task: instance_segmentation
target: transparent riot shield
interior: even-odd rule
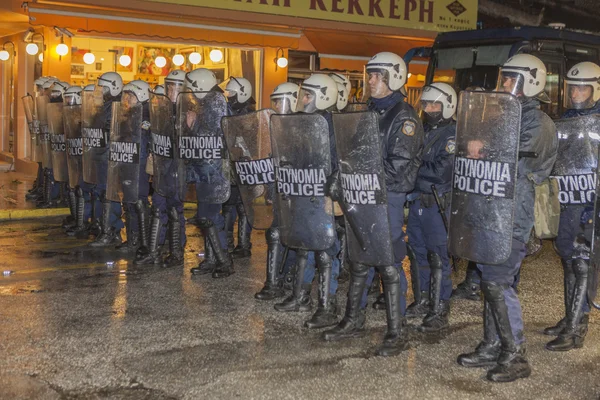
[[[343,111],[344,112],[358,112],[367,111],[369,106],[365,103],[349,103]]]
[[[600,309],[600,303],[597,299],[597,294],[600,283],[600,195],[598,187],[596,187],[594,202],[594,212],[592,224],[591,241],[591,251],[589,265],[587,287],[587,299],[590,305],[593,305],[595,308]],[[596,170],[596,181],[599,177],[600,171]],[[590,239],[588,236],[586,239]]]
[[[27,96],[22,97],[22,101],[24,109],[30,135],[31,153],[30,157],[32,162],[43,162],[42,153],[42,149],[39,140],[40,128],[35,109],[35,104],[34,100],[32,96],[28,94]]]
[[[51,152],[53,171],[55,181],[60,182],[68,182],[69,178],[68,173],[67,157],[66,148],[66,143],[64,131],[63,114],[63,102],[59,103],[51,103],[47,105],[48,128],[50,136],[51,148]]]
[[[453,255],[483,264],[500,264],[508,259],[511,251],[513,224],[515,205],[515,196],[521,113],[521,106],[517,98],[507,93],[495,93],[462,91],[460,98],[457,119],[456,144],[448,238],[449,252]]]
[[[46,96],[38,96],[36,99],[36,113],[39,123],[40,134],[39,135],[39,142],[42,152],[42,166],[45,168],[52,168],[52,163],[51,148],[50,137],[48,128],[47,107],[49,103],[49,98]]]
[[[110,134],[110,147],[109,151],[106,196],[108,200],[134,204],[138,199],[139,189],[140,159],[142,126],[142,103],[129,104],[125,101],[112,103],[112,118]]]
[[[178,103],[178,121],[176,155],[181,161],[185,163],[188,170],[185,174],[179,174],[179,188],[184,189],[186,184],[186,174],[190,179],[190,183],[196,183],[197,200],[205,203],[216,204],[224,203],[230,197],[230,165],[221,126],[221,120],[227,113],[227,107],[226,100],[222,93],[214,92],[184,92],[179,94]]]
[[[328,249],[334,242],[336,236],[332,200],[325,196],[326,181],[331,172],[331,161],[328,124],[323,116],[316,114],[293,114],[291,115],[272,115],[270,126],[272,151],[276,175],[276,208],[279,214],[281,241],[288,247],[315,251]]]
[[[552,178],[556,179],[559,187],[559,199],[561,204],[568,205],[578,205],[582,206],[593,203],[596,186],[596,169],[598,162],[598,146],[600,142],[600,115],[589,115],[579,117],[560,120],[555,121],[559,142],[557,157],[552,173]]]
[[[67,157],[67,161],[69,180],[69,187],[74,188],[79,184],[83,178],[83,140],[81,134],[81,121],[82,105],[64,105],[63,110],[64,128],[66,140]]]
[[[342,206],[346,220],[346,225],[348,255],[351,261],[371,266],[381,266],[392,265],[394,261],[391,237],[391,230],[388,216],[387,195],[381,150],[381,141],[379,137],[378,115],[372,112],[334,114],[333,118],[341,186],[343,195]]]
[[[105,122],[104,101],[101,87],[96,87],[94,91],[82,91],[82,127],[83,149],[83,178],[85,182],[92,184],[100,183],[97,178],[98,170],[108,157],[106,124]]]
[[[265,109],[243,115],[222,118],[222,127],[225,136],[230,157],[233,163],[234,174],[237,181],[245,211],[252,227],[256,229],[268,229],[273,221],[273,192],[275,180],[273,162],[271,156],[271,141],[269,127],[269,119],[274,112],[270,109]]]
[[[185,177],[185,165],[174,158],[176,136],[175,131],[175,123],[174,106],[170,99],[163,95],[151,94],[150,104],[151,139],[153,159],[153,187],[156,192],[162,196],[168,197],[173,196],[177,193],[177,187],[181,176]]]

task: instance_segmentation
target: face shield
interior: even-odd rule
[[[61,98],[62,94],[63,93],[59,90],[52,90],[50,94],[50,99],[57,99]]]
[[[179,82],[165,82],[165,95],[172,101],[170,102],[176,103],[178,95],[183,89],[183,83]]]
[[[63,102],[65,106],[73,106],[81,104],[79,99],[79,101],[78,102],[78,97],[82,96],[79,94],[69,93],[71,94],[65,94],[63,97]]]
[[[98,80],[97,85],[103,88],[102,89],[102,90],[105,101],[106,100],[110,99],[112,97],[110,92],[110,88],[115,84],[113,82],[102,78],[98,78]]]
[[[129,91],[124,91],[121,100],[121,105],[124,107],[125,111],[128,111],[139,103],[139,102],[136,96],[133,92]]]
[[[387,70],[375,68],[371,68],[366,70],[366,74],[364,80],[363,102],[369,98],[373,98],[378,99],[386,97],[393,92],[389,89],[389,73]]]
[[[444,120],[443,115],[443,104],[439,101],[433,100],[435,101],[427,100],[420,100],[421,109],[424,114],[425,122],[431,126],[435,126]]]
[[[518,97],[523,96],[524,76],[516,72],[503,71],[501,70],[499,77],[499,83],[496,91],[510,93]]]
[[[594,90],[592,85],[580,83],[571,83],[567,81],[565,83],[564,107],[568,109],[588,109],[594,107],[593,97],[594,99]]]
[[[292,108],[292,103],[288,96],[277,96],[275,97],[271,97],[271,108],[278,114],[291,114],[295,111]]]
[[[298,95],[299,96],[296,108],[296,112],[313,113],[317,111],[316,100],[316,95],[314,91],[310,89],[304,88],[301,85]]]

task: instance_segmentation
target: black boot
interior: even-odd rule
[[[267,274],[264,286],[259,292],[255,294],[255,298],[259,300],[272,300],[276,298],[282,297],[286,294],[283,289],[283,281],[279,274],[280,241],[279,229],[275,227],[271,227],[266,231],[267,255],[267,264],[266,269]]]
[[[573,271],[572,261],[570,260],[561,259],[564,275],[563,274],[564,293],[564,297],[565,315],[568,315],[575,287],[575,275]],[[544,329],[543,334],[551,336],[558,336],[562,330],[566,327],[568,318],[564,317],[555,325]]]
[[[217,229],[213,222],[206,218],[200,218],[200,226],[203,227],[204,231],[207,236],[208,241],[212,247],[216,261],[216,265],[212,273],[212,278],[224,278],[229,276],[234,273],[233,262],[230,255],[227,250],[222,248]]]
[[[67,199],[70,215],[66,217],[63,223],[63,228],[69,230],[73,229],[76,223],[76,218],[77,213],[76,208],[76,197],[74,189],[68,189],[68,195]]]
[[[46,168],[44,169],[43,190],[43,195],[41,203],[37,204],[39,208],[50,208],[52,204],[51,203],[51,194],[53,185],[50,179],[50,170]]]
[[[424,318],[426,316],[429,309],[429,292],[423,291],[419,295],[414,302],[409,305],[406,310],[406,319],[420,318]],[[417,303],[417,298],[419,299]]]
[[[324,332],[322,338],[327,341],[335,341],[349,338],[360,337],[364,335],[365,311],[360,308],[362,298],[366,283],[369,267],[362,264],[352,264],[350,274],[350,282],[346,307],[346,311],[344,317],[337,326]]]
[[[275,310],[283,312],[307,312],[312,309],[311,288],[311,284],[303,284],[304,275],[307,259],[307,252],[304,250],[297,250],[296,269],[294,277],[292,294],[286,298],[280,303],[274,305]]]
[[[293,290],[294,284],[294,279],[296,272],[297,268],[296,263],[293,263],[283,278],[283,287],[285,291],[289,291]]]
[[[222,214],[225,220],[225,227],[227,236],[227,240],[228,252],[232,252],[234,250],[235,246],[234,238],[234,234],[233,230],[229,232],[229,226],[233,226],[235,220],[231,221],[236,217],[232,212],[235,206],[235,205],[225,203],[222,207]]]
[[[575,277],[574,293],[568,308],[565,327],[560,333],[557,338],[546,344],[546,349],[553,351],[568,351],[575,348],[579,348],[583,347],[584,339],[587,333],[588,327],[588,316],[584,314],[583,307],[587,298],[587,288],[589,265],[587,260],[579,259],[574,259],[572,263],[572,267]]]
[[[409,260],[410,264],[411,286],[413,294],[414,299],[413,303],[417,304],[421,303],[421,298],[422,290],[420,286],[420,270],[416,255],[414,251],[411,246],[407,242],[407,253]]]
[[[135,259],[142,259],[148,256],[150,251],[149,248],[149,240],[148,217],[146,204],[142,200],[138,200],[135,204],[136,211],[138,220],[138,239],[139,245],[136,251],[136,255]]]
[[[483,320],[483,326],[484,334],[483,341],[479,343],[474,352],[462,354],[458,356],[457,362],[464,367],[486,367],[496,365],[500,352],[500,342],[497,337],[496,327],[488,301],[484,301]]]
[[[350,270],[349,266],[347,262],[347,240],[345,227],[340,224],[343,224],[343,216],[341,219],[342,221],[338,223],[338,217],[336,217],[336,229],[340,243],[340,251],[337,256],[339,260],[340,264],[340,273],[338,277],[338,282],[347,282],[350,278]]]
[[[212,246],[208,239],[207,233],[205,229],[203,229],[204,245],[204,259],[200,262],[198,266],[190,269],[190,272],[194,275],[203,275],[211,273],[212,274],[215,269],[217,263]]]
[[[315,313],[309,320],[305,321],[304,326],[309,329],[317,329],[331,326],[337,324],[337,307],[336,296],[330,294],[330,290],[332,274],[332,261],[331,256],[324,251],[315,252],[316,263],[319,270],[319,294],[318,292],[319,301],[317,309]]]
[[[432,252],[428,252],[428,261],[431,269],[430,280],[430,308],[421,325],[417,328],[420,332],[429,333],[439,332],[449,327],[449,323],[448,319],[450,307],[449,301],[445,301],[441,300],[442,272],[443,267],[441,257],[436,253]]]
[[[508,288],[504,285],[493,282],[482,282],[482,289],[485,298],[489,303],[494,319],[501,344],[501,350],[498,360],[498,364],[493,368],[487,372],[487,379],[494,382],[511,382],[519,379],[528,377],[531,372],[526,356],[525,344],[517,345],[511,328],[506,301],[505,303],[504,290]]]
[[[132,218],[134,217],[127,207],[125,207],[125,224],[126,234],[127,240],[121,244],[115,247],[117,251],[124,252],[136,252],[138,248],[139,244],[139,232],[134,232],[132,225]]]
[[[75,205],[75,223],[71,228],[67,230],[67,235],[74,236],[81,233],[86,231],[84,216],[85,199],[84,198],[83,191],[78,185],[73,192],[75,199],[74,201]]]
[[[232,258],[245,258],[251,256],[251,246],[250,237],[251,233],[250,228],[243,204],[240,203],[236,205],[237,212],[238,216],[238,244],[234,249],[232,253]]]
[[[480,284],[472,282],[472,272],[476,267],[475,263],[469,262],[467,268],[467,272],[466,279],[457,286],[452,292],[451,299],[465,299],[469,300],[478,301],[481,299],[481,293]]]
[[[385,357],[394,356],[408,349],[409,345],[405,324],[405,318],[401,315],[400,304],[402,295],[400,287],[400,278],[397,268],[393,266],[388,266],[384,267],[378,267],[383,281],[384,295],[386,303],[387,329],[382,345],[377,349],[376,355]]]
[[[161,226],[160,215],[160,210],[156,207],[152,207],[152,213],[150,227],[150,231],[148,247],[148,252],[145,256],[137,257],[134,262],[135,265],[157,265],[162,263],[162,260],[159,255],[158,250],[158,237],[160,230]]]
[[[169,211],[168,215],[169,219],[168,235],[169,239],[169,248],[170,254],[163,260],[163,267],[170,267],[183,266],[184,262],[184,254],[181,239],[181,224],[179,218],[179,214],[176,208],[172,207]]]
[[[91,212],[91,220],[87,234],[88,233],[94,236],[99,236],[101,233],[101,221],[98,219],[96,211],[96,203],[98,199],[96,193],[92,190],[90,194]]]
[[[114,228],[110,226],[110,214],[111,204],[110,200],[103,199],[102,203],[103,209],[103,213],[101,223],[101,234],[92,242],[90,244],[91,247],[102,247],[115,246],[121,242],[120,231],[115,230]]]

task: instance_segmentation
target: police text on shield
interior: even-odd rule
[[[283,168],[278,167],[276,171],[277,173],[277,191],[286,195],[295,196],[316,196],[321,197],[325,196],[325,190],[326,177],[324,169],[305,169]]]
[[[201,136],[197,137],[183,136],[179,138],[179,158],[186,160],[215,159],[219,159],[223,158],[223,154],[224,146],[222,137],[216,136]]]
[[[173,158],[172,144],[172,140],[169,136],[161,135],[154,133],[152,133],[152,138],[153,154],[161,156],[167,158]]]
[[[565,204],[578,205],[592,203],[595,197],[596,183],[596,174],[582,174],[580,175],[575,175],[553,176],[557,181],[559,185],[559,200],[561,204]]]
[[[374,205],[383,203],[381,188],[381,184],[377,174],[351,174],[341,173],[341,182],[342,190],[345,202],[349,204],[370,204]]]
[[[116,142],[114,141],[110,143],[110,161],[120,163],[135,164],[139,164],[139,144],[131,142]]]
[[[254,185],[269,184],[274,182],[274,170],[273,163],[271,158],[264,159],[247,161],[235,161],[235,168],[239,179],[240,185]]]
[[[83,148],[82,146],[83,142],[83,138],[69,138],[71,139],[67,139],[67,143],[68,153],[69,156],[82,156],[83,154]]]
[[[454,164],[453,186],[454,190],[475,194],[504,198],[513,198],[513,187],[512,183],[515,175],[515,164],[503,162],[456,157]]]
[[[52,134],[51,137],[51,150],[55,152],[65,152],[66,150],[65,135],[63,134]]]
[[[102,148],[106,147],[106,139],[104,130],[100,128],[89,128],[85,127],[81,130],[85,148]]]

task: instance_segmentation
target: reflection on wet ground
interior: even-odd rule
[[[367,336],[339,343],[325,343],[319,333],[301,328],[309,313],[279,314],[272,309],[273,302],[257,302],[252,295],[263,286],[265,255],[264,232],[254,232],[252,258],[236,264],[236,273],[228,279],[214,280],[208,276],[191,277],[188,270],[201,259],[196,255],[203,252],[201,237],[196,227],[189,227],[185,268],[136,267],[127,261],[128,256],[117,252],[89,248],[86,241],[65,236],[60,227],[60,217],[40,220],[0,223],[0,269],[15,272],[0,279],[0,398],[82,398],[157,399],[304,398],[313,399],[397,398],[466,399],[499,398],[597,399],[600,389],[597,377],[600,364],[600,333],[593,313],[584,349],[563,353],[550,353],[542,348],[549,339],[539,331],[560,319],[562,312],[562,270],[549,242],[539,257],[524,265],[520,290],[523,305],[529,354],[534,373],[529,379],[510,384],[492,384],[484,381],[484,369],[465,369],[455,364],[457,354],[472,349],[481,338],[481,303],[462,299],[452,304],[451,328],[441,335],[425,336],[411,329],[411,350],[390,360],[372,356],[385,331],[385,312],[368,309]],[[347,283],[341,285],[337,300],[343,305]],[[457,284],[464,276],[464,264],[453,277]]]

